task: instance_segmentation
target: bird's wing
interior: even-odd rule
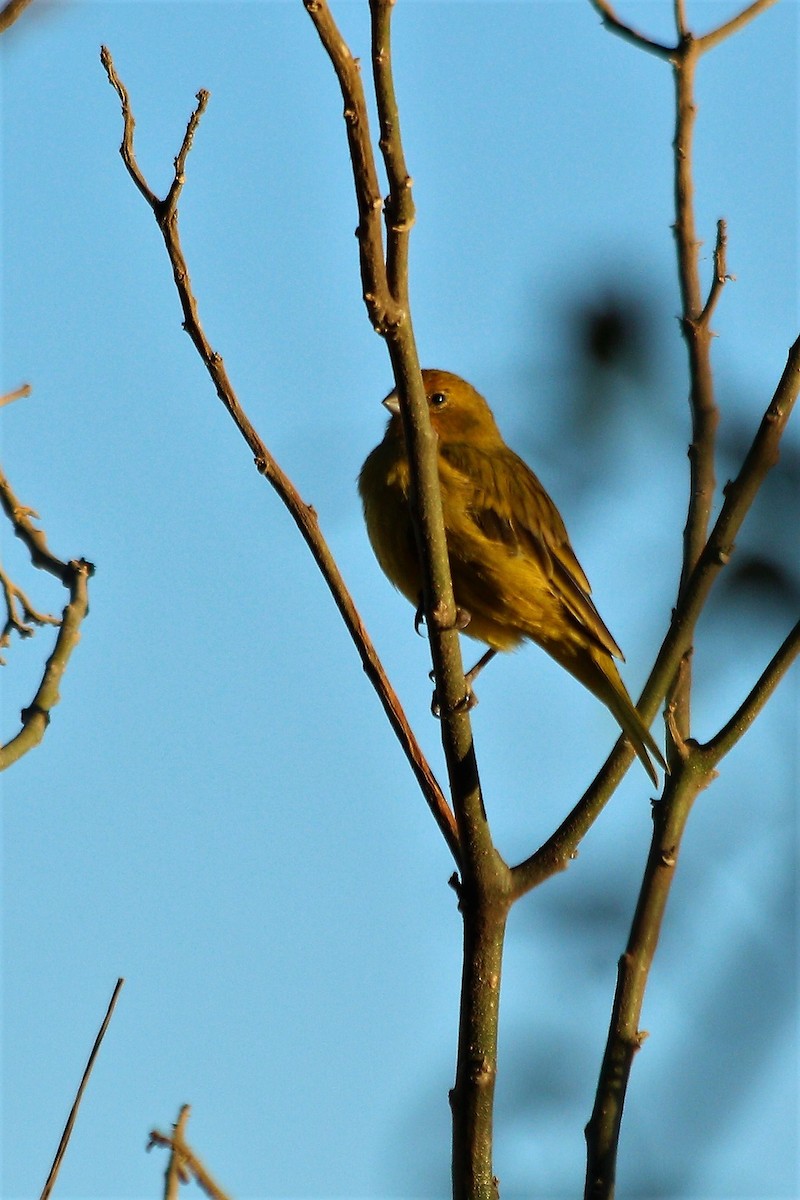
[[[607,652],[616,657],[624,657],[591,600],[589,582],[571,547],[563,520],[541,483],[523,460],[506,447],[486,453],[471,445],[440,444],[439,453],[448,465],[470,482],[468,516],[484,536],[507,547],[510,552],[531,558],[574,618]]]

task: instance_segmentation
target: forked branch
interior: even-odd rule
[[[733,541],[768,471],[777,460],[778,444],[800,390],[800,338],[791,348],[784,372],[736,480],[725,488],[725,501],[710,534],[708,529],[715,500],[716,431],[718,416],[713,387],[710,320],[727,278],[725,222],[718,222],[713,279],[703,301],[693,200],[692,143],[697,109],[694,96],[694,74],[700,55],[746,23],[770,2],[756,3],[704,38],[695,38],[687,28],[683,0],[674,0],[678,42],[670,53],[676,86],[675,166],[675,234],[682,305],[681,326],[688,351],[692,429],[689,500],[681,577],[673,619],[645,689],[641,708],[647,715],[651,696],[668,694],[669,759],[671,771],[662,800],[655,805],[653,836],[628,943],[620,962],[612,1016],[593,1112],[586,1129],[587,1149],[586,1200],[611,1200],[614,1194],[618,1145],[624,1101],[633,1058],[642,1041],[639,1023],[646,984],[661,929],[685,826],[697,794],[714,779],[716,763],[751,723],[798,652],[798,631],[794,630],[737,713],[707,747],[690,740],[691,652],[697,620],[714,582],[733,551]],[[604,0],[590,0],[596,7],[605,8]],[[624,33],[619,21],[612,31]],[[638,36],[627,39],[642,44]]]
[[[165,1200],[177,1200],[181,1184],[188,1183],[193,1178],[201,1189],[213,1200],[229,1200],[227,1195],[216,1182],[186,1141],[185,1132],[191,1110],[189,1105],[182,1105],[171,1136],[154,1129],[150,1134],[148,1150],[156,1146],[166,1147],[171,1151],[165,1173]]]

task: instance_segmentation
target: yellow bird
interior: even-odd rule
[[[513,650],[526,638],[539,645],[609,707],[655,785],[659,782],[650,755],[665,767],[661,752],[632,702],[613,659],[624,657],[591,600],[589,583],[572,549],[561,516],[537,477],[503,440],[487,402],[467,381],[449,372],[428,369],[422,372],[432,426],[438,439],[438,463],[444,521],[455,600],[466,622],[464,633],[490,646],[477,670],[497,651]],[[421,602],[422,580],[409,504],[410,470],[395,390],[382,401],[391,414],[383,441],[366,458],[358,482],[368,534],[379,564],[392,583],[417,607]]]

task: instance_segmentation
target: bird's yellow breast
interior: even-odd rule
[[[521,603],[529,610],[539,608],[536,597],[550,589],[528,561],[521,559],[509,568],[509,559],[516,557],[505,547],[494,545],[480,532],[469,514],[474,492],[467,479],[440,458],[439,471],[445,528],[456,604],[470,617],[465,634],[500,650],[514,649],[525,635],[513,618]],[[409,502],[410,470],[404,448],[392,439],[385,439],[367,458],[358,481],[369,539],[382,570],[398,590],[416,607],[422,600],[422,578]]]
[[[419,605],[422,589],[422,581],[409,505],[410,471],[404,448],[385,439],[368,457],[359,476],[359,487],[369,539],[381,568],[394,585],[415,606]]]

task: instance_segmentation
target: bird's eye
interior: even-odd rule
[[[447,398],[446,394],[442,392],[435,392],[430,397],[430,404],[433,406],[441,406],[446,402]]]

